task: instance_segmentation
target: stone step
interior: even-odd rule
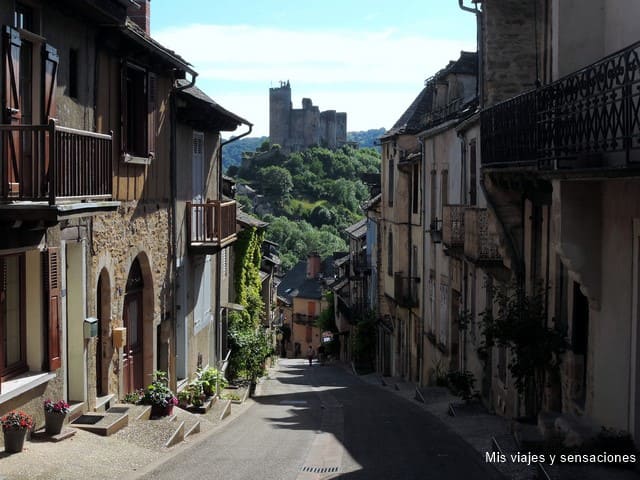
[[[123,404],[116,404],[108,409],[106,413],[127,413],[129,416],[129,422],[141,421],[149,420],[151,411],[151,406],[147,405]]]
[[[174,410],[176,421],[180,422],[184,422],[184,437],[186,438],[192,435],[200,432],[204,423],[209,424],[208,419],[207,421],[203,414],[195,414],[181,408],[176,407]]]
[[[185,433],[185,421],[177,419],[179,415],[175,414],[170,416],[132,422],[127,428],[122,430],[116,434],[116,438],[149,448],[159,450],[172,446],[183,441]]]
[[[128,425],[129,418],[127,413],[119,412],[103,412],[95,412],[91,413],[86,413],[81,415],[68,424],[69,426],[91,432],[103,436],[108,436],[112,435]]]

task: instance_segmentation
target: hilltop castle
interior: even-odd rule
[[[283,151],[287,152],[298,151],[311,146],[318,145],[332,149],[336,149],[347,142],[347,114],[343,112],[338,112],[331,110],[320,112],[319,107],[313,105],[311,99],[305,97],[302,101],[302,109],[293,109],[291,101],[291,89],[289,81],[281,82],[279,87],[270,88],[270,115],[269,136],[272,143],[280,145]]]

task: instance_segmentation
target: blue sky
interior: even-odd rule
[[[474,51],[476,47],[475,16],[460,10],[456,0],[387,1],[371,0],[244,0],[184,0],[180,1],[152,0],[151,36],[187,59],[199,73],[197,85],[224,107],[254,123],[254,136],[268,135],[268,89],[282,81],[291,81],[293,108],[300,108],[302,97],[308,97],[323,110],[333,109],[348,112],[348,131],[392,126],[422,88],[424,80],[458,56],[461,50]]]

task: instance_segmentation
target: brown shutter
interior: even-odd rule
[[[0,257],[0,307],[2,307],[0,310],[0,322],[4,323],[4,305],[6,298],[6,278],[7,274],[6,267],[6,263],[3,257]],[[5,354],[4,347],[5,349],[4,328],[0,328],[0,371],[1,373],[5,366],[4,364]],[[1,384],[1,374],[0,376],[0,386]]]
[[[147,152],[150,158],[154,158],[156,153],[156,139],[157,135],[156,120],[157,89],[157,79],[155,74],[151,72],[148,73],[147,84],[148,89],[147,96],[148,100],[147,119]]]
[[[47,251],[43,253],[43,273],[46,304],[46,312],[48,347],[48,367],[51,372],[61,367],[61,348],[60,336],[61,332],[60,323],[60,270],[59,247],[49,247]]]
[[[21,39],[18,31],[6,25],[3,31],[3,117],[4,124],[17,125],[21,124],[21,113],[19,83],[20,73],[20,57]],[[18,131],[10,131],[2,136],[5,162],[3,167],[7,169],[3,173],[6,179],[1,192],[7,196],[19,196],[20,187],[21,167],[20,169],[21,149],[20,135]]]
[[[44,44],[43,49],[43,120],[47,122],[56,115],[56,107],[55,96],[56,92],[59,57],[55,48],[48,44]]]

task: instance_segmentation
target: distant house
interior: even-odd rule
[[[295,357],[304,354],[310,344],[316,351],[321,342],[321,333],[316,323],[321,312],[329,307],[324,297],[325,279],[329,278],[333,280],[333,257],[329,257],[322,262],[318,253],[313,253],[308,256],[307,261],[301,261],[290,270],[282,279],[277,289],[280,305],[283,315],[283,322],[289,325],[291,329],[291,338],[287,348],[287,357]]]

